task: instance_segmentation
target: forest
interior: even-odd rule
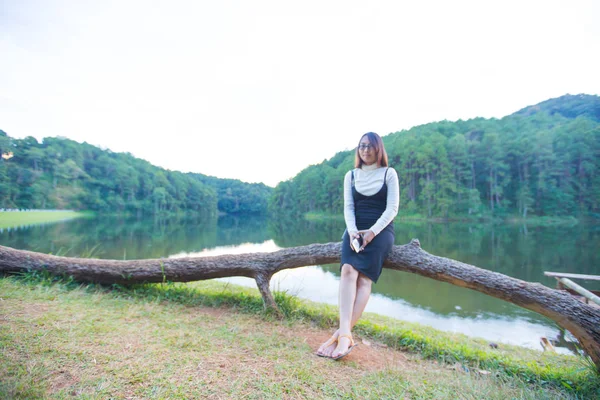
[[[464,121],[439,121],[388,134],[383,137],[391,165],[398,172],[401,191],[400,216],[410,218],[435,218],[448,219],[502,217],[573,216],[580,218],[600,218],[600,96],[582,95],[567,95],[530,106],[500,119],[477,118]],[[33,136],[16,140],[0,129],[0,208],[89,210],[104,213],[125,213],[137,216],[189,212],[206,215],[229,214],[269,214],[275,216],[299,216],[309,213],[341,215],[344,173],[353,168],[354,151],[341,151],[319,164],[307,167],[292,179],[280,183],[274,189],[263,184],[251,184],[231,179],[221,179],[197,173],[184,173],[162,169],[126,153],[119,153],[63,138],[44,138],[40,144]]]
[[[477,119],[435,122],[382,136],[390,164],[398,172],[401,192],[399,213],[401,217],[453,219],[472,218],[506,217],[526,218],[532,216],[574,216],[578,218],[600,218],[600,97],[589,95],[565,95],[523,109],[500,119]],[[340,152],[319,164],[310,166],[288,181],[280,183],[275,189],[269,204],[270,213],[291,213],[299,215],[307,213],[339,214],[343,212],[343,177],[354,165],[354,150]]]
[[[20,139],[12,138],[0,129],[0,152],[3,156],[0,160],[0,209],[58,209],[87,210],[103,213],[142,215],[155,215],[188,212],[209,216],[224,213],[264,214],[267,210],[267,201],[273,189],[263,184],[251,184],[231,179],[220,179],[196,173],[182,173],[157,167],[128,153],[117,153],[101,149],[86,143],[81,144],[65,138],[44,138],[40,144],[33,136]]]

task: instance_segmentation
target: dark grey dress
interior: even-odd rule
[[[363,251],[357,253],[350,247],[348,231],[345,232],[342,239],[342,246],[341,265],[349,264],[374,282],[377,282],[382,270],[382,264],[394,244],[395,236],[393,222],[391,222],[367,245]],[[384,178],[384,182],[380,190],[372,196],[366,196],[357,191],[354,184],[354,171],[352,171],[351,183],[356,223],[358,230],[368,230],[381,216],[385,210],[387,205],[387,192],[388,190],[386,181],[387,173],[387,169]]]

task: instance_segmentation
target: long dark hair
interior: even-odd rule
[[[380,136],[376,133],[372,132],[368,132],[361,136],[359,142],[359,146],[361,140],[366,136],[373,147],[376,154],[377,161],[375,162],[381,167],[388,167],[388,157],[382,140]],[[355,168],[359,168],[363,166],[363,162],[359,154],[359,147],[357,146],[355,153],[355,160],[354,164]]]

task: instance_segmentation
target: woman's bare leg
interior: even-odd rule
[[[361,273],[359,275],[357,282],[357,290],[356,297],[353,309],[351,324],[351,328],[353,328],[361,316],[370,297],[372,282],[371,280]],[[337,338],[339,334],[339,330],[338,328],[327,342],[323,343],[316,353],[326,357],[331,357],[333,352],[337,346]]]
[[[355,282],[356,291],[354,297],[354,301],[352,307],[350,322],[350,328],[348,329],[346,323],[346,328],[349,334],[351,330],[360,318],[370,297],[372,281],[367,277],[350,266],[351,271],[357,272],[357,276],[354,282],[351,275],[348,280],[340,279],[340,327],[343,327],[343,316],[346,316],[348,311],[343,309],[349,303],[345,303],[342,298],[346,285]],[[328,357],[331,357],[333,352],[338,345],[337,340],[340,330],[339,328],[329,340],[323,343],[317,351],[317,354]],[[347,351],[347,347],[340,352]]]
[[[342,266],[339,294],[339,323],[340,333],[350,333],[351,327],[352,315],[357,292],[357,285],[359,273],[355,268],[348,264]]]
[[[353,328],[357,322],[360,318],[367,304],[370,297],[372,285],[372,281],[362,273],[360,273],[357,282],[357,291],[356,298],[353,309],[351,328]]]
[[[348,323],[352,320],[353,310],[353,305],[356,297],[357,287],[357,281],[359,273],[350,264],[344,264],[341,269],[341,273],[339,291],[339,302],[340,328],[342,325],[342,321],[348,321]],[[327,342],[323,343],[317,351],[317,354],[324,356],[330,357],[337,344],[338,329]]]
[[[337,335],[346,334],[351,335],[351,331],[354,326],[362,314],[370,297],[372,281],[364,275],[359,272],[356,282],[356,289],[354,301],[352,307],[352,314],[350,324],[343,324],[341,310],[340,313],[340,327],[336,333]],[[342,339],[338,339],[338,344],[334,351],[331,353],[331,357],[335,357],[347,351],[351,344],[350,338],[344,337],[340,338]]]

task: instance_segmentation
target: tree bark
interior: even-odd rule
[[[341,243],[328,243],[289,248],[270,253],[258,253],[204,257],[137,260],[105,260],[59,257],[0,246],[0,273],[10,274],[32,271],[47,271],[52,274],[62,274],[72,276],[74,280],[81,282],[128,285],[136,283],[183,282],[235,276],[255,278],[266,307],[278,310],[269,288],[269,282],[273,274],[284,269],[340,262]],[[600,371],[600,309],[577,300],[568,293],[546,287],[538,283],[531,283],[453,260],[432,255],[422,250],[418,240],[414,239],[408,244],[394,247],[384,264],[385,268],[414,273],[434,279],[481,292],[531,310],[551,319],[574,335]]]

